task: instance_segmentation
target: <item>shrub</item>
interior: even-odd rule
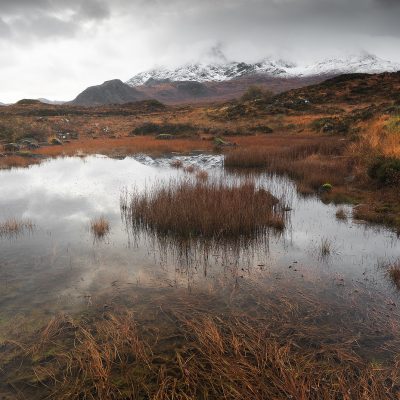
[[[373,179],[378,181],[381,185],[386,186],[392,186],[397,185],[400,181],[400,159],[392,157],[387,157],[381,156],[376,158],[375,158],[368,168],[368,173],[369,177]]]
[[[148,122],[136,127],[131,133],[131,135],[167,135],[171,136],[174,135],[178,135],[182,137],[192,136],[198,133],[198,128],[190,124],[183,124],[179,123],[175,124],[167,123],[161,123]]]
[[[332,184],[328,183],[324,183],[321,187],[321,191],[325,192],[329,192],[331,191],[333,187]]]

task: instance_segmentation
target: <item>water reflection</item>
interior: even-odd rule
[[[166,180],[173,176],[182,176],[184,172],[169,167],[170,160],[155,161],[147,157],[118,160],[100,156],[93,156],[85,158],[58,158],[27,168],[0,172],[0,222],[12,218],[32,221],[37,228],[33,234],[21,236],[17,239],[0,238],[0,304],[4,313],[27,312],[36,307],[48,312],[57,309],[69,309],[79,304],[86,304],[88,298],[118,282],[125,282],[130,285],[160,285],[191,286],[228,276],[234,281],[248,278],[268,271],[268,275],[281,284],[286,280],[300,279],[310,275],[324,280],[328,276],[338,282],[360,282],[393,296],[398,296],[376,265],[383,260],[393,260],[400,256],[397,237],[389,231],[373,229],[353,222],[338,221],[335,216],[338,207],[323,204],[317,198],[303,198],[298,196],[294,185],[287,179],[264,174],[258,175],[257,181],[279,198],[285,195],[291,209],[287,227],[281,235],[270,234],[251,243],[232,244],[216,247],[208,243],[193,242],[179,243],[156,239],[143,233],[135,238],[128,234],[125,223],[121,218],[119,201],[121,192],[132,187],[143,188],[156,180]],[[110,232],[106,240],[93,242],[89,220],[104,216],[110,224]],[[186,158],[185,162],[200,164],[209,169],[210,179],[223,173],[220,159],[203,155],[193,159]],[[318,250],[322,237],[330,241],[335,249],[326,260],[320,260]]]

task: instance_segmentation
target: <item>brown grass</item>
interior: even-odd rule
[[[1,223],[0,224],[0,237],[6,237],[10,238],[19,236],[25,232],[32,232],[35,226],[32,221],[28,220],[18,220],[14,218],[13,219],[9,219]]]
[[[104,238],[110,231],[110,225],[108,221],[103,217],[100,217],[95,219],[91,220],[90,225],[90,229],[95,238],[98,239]]]
[[[400,262],[397,262],[397,263],[390,266],[388,270],[388,275],[392,282],[397,288],[398,289],[400,289]]]
[[[171,291],[153,293],[149,302],[149,292],[141,291],[134,296],[127,290],[122,293],[126,305],[119,305],[117,298],[105,312],[102,301],[96,308],[76,317],[61,315],[53,318],[48,325],[21,344],[10,342],[3,347],[6,357],[0,365],[6,374],[5,382],[12,382],[8,389],[13,388],[26,398],[80,399],[208,399],[243,400],[247,399],[350,400],[372,400],[397,399],[399,394],[398,321],[380,314],[364,304],[369,298],[350,296],[350,309],[340,293],[328,303],[312,293],[299,293],[295,290],[260,286],[245,287],[241,293],[224,302],[220,294],[199,292],[189,294],[182,291],[171,296]],[[374,351],[373,356],[365,352],[368,343]],[[240,312],[242,305],[246,306],[247,313]]]
[[[333,250],[333,246],[330,240],[326,238],[321,238],[320,246],[319,247],[319,252],[322,259],[329,257],[332,254]]]
[[[305,143],[299,142],[299,140],[287,140],[286,144],[282,146],[274,145],[272,141],[269,146],[250,146],[245,148],[241,148],[227,153],[224,164],[226,168],[259,168],[272,173],[284,174],[301,182],[305,191],[307,187],[314,190],[319,189],[323,184],[328,182],[334,185],[343,183],[344,178],[349,174],[350,170],[349,160],[340,156],[344,146],[344,142],[340,141],[336,138],[332,139],[328,138],[315,138]]]
[[[117,139],[103,138],[99,138],[95,140],[86,138],[76,141],[72,141],[61,146],[47,146],[33,152],[51,157],[66,155],[72,156],[78,153],[89,154],[93,154],[98,153],[106,155],[110,155],[121,154],[126,155],[144,152],[143,153],[159,155],[175,152],[180,152],[185,153],[194,150],[202,149],[205,151],[212,151],[212,143],[208,141],[203,141],[199,139],[188,139],[162,140],[158,140],[153,137],[145,136],[139,136],[135,137],[121,137]]]
[[[135,231],[146,229],[164,235],[170,234],[181,237],[231,238],[256,235],[269,227],[284,229],[284,218],[279,206],[279,201],[265,190],[256,188],[255,184],[250,182],[241,183],[237,185],[227,185],[223,181],[215,182],[208,182],[204,180],[197,180],[185,179],[180,181],[171,180],[167,185],[156,185],[142,193],[136,192],[132,193],[129,199],[122,199],[122,208],[125,212],[128,222],[132,224]]]
[[[347,219],[347,214],[345,210],[342,207],[337,210],[335,215],[338,220],[346,221]]]
[[[0,169],[19,168],[24,168],[37,163],[39,162],[39,160],[29,157],[30,158],[14,155],[7,155],[9,156],[0,157]]]
[[[174,160],[170,163],[171,167],[178,169],[183,168],[183,162],[180,160]]]
[[[196,178],[201,181],[207,181],[207,180],[209,176],[207,171],[203,170],[198,170],[196,173]]]

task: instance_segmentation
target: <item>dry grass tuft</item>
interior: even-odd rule
[[[132,307],[118,305],[119,299],[106,312],[101,304],[94,310],[86,311],[83,317],[74,318],[63,315],[53,318],[47,327],[35,334],[24,345],[8,344],[2,351],[14,352],[13,358],[8,355],[0,365],[7,374],[13,368],[16,375],[6,375],[24,398],[85,399],[114,400],[135,399],[222,399],[229,400],[262,399],[334,400],[397,399],[399,394],[398,321],[379,314],[364,304],[368,297],[352,298],[347,305],[342,295],[334,296],[327,302],[310,292],[298,294],[297,290],[261,286],[249,287],[226,303],[220,293],[198,292],[191,294],[180,291],[178,296],[171,295],[171,291],[154,293],[151,298],[145,290],[130,298],[128,289],[122,297]],[[368,345],[374,350],[373,354],[363,353]],[[239,311],[241,306],[246,306],[246,312]],[[33,392],[38,397],[26,395]]]
[[[203,181],[203,182],[208,180],[208,176],[209,176],[207,171],[203,170],[200,170],[196,172],[196,179],[201,180],[199,181]]]
[[[0,237],[5,237],[12,238],[21,235],[25,232],[31,233],[34,229],[35,226],[31,220],[26,220],[8,219],[0,224]]]
[[[189,166],[184,167],[184,171],[187,173],[191,174],[195,172],[196,172],[197,169],[196,166],[192,165],[187,165]]]
[[[170,162],[171,167],[178,169],[183,168],[183,162],[180,160],[173,160],[172,162],[171,160],[171,164]]]
[[[110,231],[110,225],[108,221],[103,217],[101,217],[91,220],[90,225],[90,229],[92,233],[96,239],[101,239],[105,237]]]
[[[387,273],[389,277],[393,283],[397,288],[398,289],[400,289],[400,262],[397,262],[397,263],[390,266]]]
[[[135,192],[128,198],[122,199],[121,208],[127,220],[132,226],[134,231],[146,230],[162,235],[171,235],[183,238],[200,237],[217,239],[252,236],[263,233],[269,227],[283,229],[285,225],[283,213],[280,208],[278,200],[264,189],[259,189],[250,181],[234,185],[225,184],[222,180],[218,182],[209,182],[202,180],[183,179],[178,181],[172,180],[163,185],[155,185],[143,193]]]
[[[333,250],[333,246],[331,242],[328,238],[321,238],[320,246],[319,247],[319,251],[321,258],[326,258],[330,256],[332,254]]]
[[[342,221],[346,221],[348,217],[347,218],[347,214],[344,208],[342,207],[340,208],[336,211],[336,215],[335,213],[337,219]]]

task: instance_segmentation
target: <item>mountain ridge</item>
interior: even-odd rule
[[[276,60],[269,58],[263,60],[252,64],[241,62],[218,62],[209,64],[197,63],[183,65],[173,69],[169,69],[164,67],[154,68],[137,74],[126,82],[130,86],[135,87],[162,82],[194,81],[202,83],[209,82],[222,82],[253,75],[259,75],[271,77],[288,78],[336,75],[347,73],[368,73],[395,72],[400,70],[400,64],[379,58],[370,54],[363,54],[361,55],[354,55],[343,58],[332,58],[307,65],[299,65],[280,59]]]

